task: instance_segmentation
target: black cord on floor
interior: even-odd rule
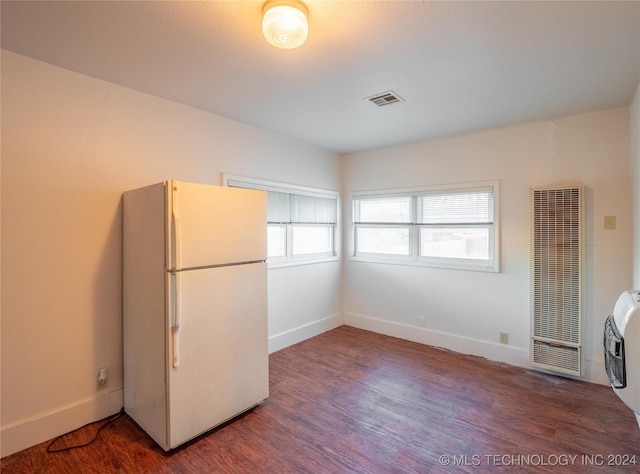
[[[124,408],[122,408],[119,413],[94,422],[89,423],[69,433],[64,434],[56,438],[51,441],[47,448],[47,453],[52,453],[66,451],[87,446],[92,443],[96,440],[100,432],[107,426],[112,423],[124,414]],[[65,448],[53,449],[52,447],[55,443],[64,437],[70,435],[87,427],[101,422],[105,422],[98,429],[95,434],[93,438],[87,442],[83,444],[64,447]]]

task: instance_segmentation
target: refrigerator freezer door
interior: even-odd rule
[[[254,406],[268,397],[267,297],[267,263],[252,264],[184,271],[180,273],[180,298],[179,361],[178,367],[168,364],[169,396],[169,449],[173,448]],[[169,327],[170,345],[175,343],[175,332]]]
[[[177,270],[235,263],[266,260],[266,247],[267,201],[266,192],[260,191],[170,181],[168,191],[169,205],[167,210],[169,214],[168,219],[169,254],[168,269]]]

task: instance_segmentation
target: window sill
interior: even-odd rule
[[[421,259],[417,260],[413,260],[408,258],[391,258],[363,256],[351,256],[348,260],[355,262],[411,266],[454,270],[473,271],[492,273],[500,273],[499,267],[497,262],[492,264],[484,263],[455,262],[431,261]]]
[[[336,262],[340,261],[340,259],[337,255],[332,257],[323,257],[312,259],[297,260],[283,261],[267,262],[269,270],[274,269],[286,268],[307,265],[319,264],[323,263]]]

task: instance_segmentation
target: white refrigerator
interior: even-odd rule
[[[170,450],[257,405],[268,397],[266,225],[266,192],[260,191],[169,181],[123,193],[123,303],[124,397],[125,412],[165,450]]]

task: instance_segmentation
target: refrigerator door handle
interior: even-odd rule
[[[171,228],[172,256],[171,254],[173,264],[172,269],[177,270],[182,269],[181,258],[181,226],[178,198],[177,185],[172,180],[171,207]]]
[[[172,355],[171,359],[173,368],[178,368],[180,363],[179,352],[179,336],[181,320],[181,300],[180,295],[181,291],[180,284],[180,272],[168,272],[170,291],[167,292],[171,301],[168,302],[170,310],[170,322],[172,345]]]

